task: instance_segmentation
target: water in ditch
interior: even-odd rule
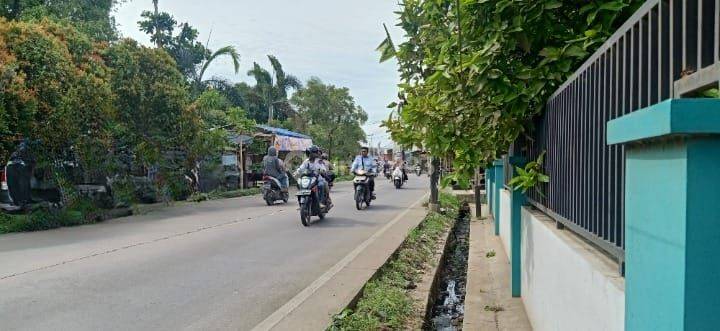
[[[469,224],[470,218],[468,210],[464,210],[458,217],[446,249],[444,261],[439,271],[439,276],[434,293],[430,316],[426,324],[426,330],[447,331],[462,330],[464,314],[464,303],[466,290],[467,268],[469,244]]]

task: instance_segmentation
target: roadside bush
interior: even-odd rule
[[[77,211],[52,211],[48,209],[38,209],[26,215],[10,215],[4,214],[0,215],[0,233],[23,232],[39,231],[57,228],[64,226],[71,226],[83,224],[82,214]]]
[[[98,49],[91,39],[70,26],[46,20],[34,22],[7,21],[0,17],[0,161],[6,160],[10,152],[14,150],[17,138],[27,138],[38,142],[42,149],[37,154],[39,164],[44,162],[48,164],[65,156],[67,151],[72,147],[83,168],[91,172],[100,166],[94,157],[97,151],[107,150],[108,142],[107,127],[113,116],[113,95],[110,89],[108,70],[101,58]]]
[[[114,207],[127,207],[139,201],[139,196],[136,192],[136,186],[126,177],[124,178],[115,179],[110,182],[110,188],[113,199]]]
[[[84,198],[79,198],[65,208],[61,209],[45,205],[37,206],[28,214],[17,215],[0,213],[0,233],[23,232],[41,231],[63,227],[75,226],[94,223],[101,220],[102,214],[101,210],[94,205],[91,200]]]

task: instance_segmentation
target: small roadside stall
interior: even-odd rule
[[[262,180],[262,158],[266,155],[268,147],[273,146],[278,150],[278,157],[284,161],[286,168],[290,173],[300,165],[304,158],[304,152],[313,144],[312,137],[285,129],[267,126],[268,125],[256,125],[256,132],[252,136],[252,143],[248,146],[243,169],[247,183],[251,186],[256,186],[257,182]]]

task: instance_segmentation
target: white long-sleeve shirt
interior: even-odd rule
[[[320,161],[319,157],[313,161],[311,161],[308,159],[305,160],[296,171],[296,174],[298,174],[302,171],[306,169],[309,169],[317,174],[323,174],[327,172],[327,169],[324,163],[320,162]]]

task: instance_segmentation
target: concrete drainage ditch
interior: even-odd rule
[[[469,241],[469,232],[470,210],[466,203],[461,207],[457,198],[449,194],[443,193],[440,198],[446,202],[441,214],[429,213],[417,228],[413,229],[403,243],[393,255],[376,273],[346,308],[334,316],[327,330],[440,330],[444,331],[461,330],[464,317],[464,307]]]
[[[449,236],[441,262],[436,272],[434,285],[431,291],[430,301],[428,305],[429,309],[424,329],[428,330],[445,331],[462,330],[464,314],[464,305],[466,289],[467,270],[469,243],[469,209],[463,208]]]

